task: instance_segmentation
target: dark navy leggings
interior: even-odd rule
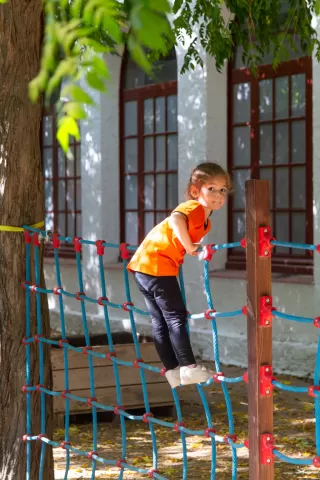
[[[138,272],[134,272],[134,277],[140,291],[144,296],[147,308],[151,316],[153,337],[156,349],[161,360],[164,366],[167,370],[176,368],[178,366],[187,366],[196,363],[193,353],[187,329],[187,314],[178,282],[177,278],[173,276],[161,276],[157,277]]]

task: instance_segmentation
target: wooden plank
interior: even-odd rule
[[[68,352],[68,359],[69,369],[76,368],[84,368],[88,366],[88,360],[87,355],[70,350]],[[126,361],[134,361],[136,357],[134,346],[133,344],[126,344],[120,345],[115,345],[115,350],[119,359]],[[154,361],[159,361],[159,358],[153,343],[140,343],[141,356],[146,363]],[[58,348],[51,348],[51,354],[52,370],[64,370],[64,357],[62,349]],[[108,359],[93,357],[93,362],[94,366],[104,366],[109,363]],[[93,350],[99,353],[107,354],[110,351],[108,346],[94,346]]]
[[[81,390],[90,388],[90,372],[88,367],[84,368],[74,369],[69,371],[69,390]],[[96,388],[107,387],[115,387],[115,382],[113,366],[111,364],[103,367],[96,367],[94,370],[94,383]],[[132,367],[119,366],[118,370],[120,378],[120,384],[122,385],[141,384],[140,373],[140,369]],[[53,389],[56,391],[61,391],[65,390],[64,375],[64,370],[57,370],[53,372]],[[145,369],[145,378],[148,383],[163,383],[167,382],[166,378],[159,374]],[[149,363],[149,365],[160,368],[163,366],[160,362]]]
[[[258,245],[258,227],[270,226],[270,195],[269,182],[260,180],[248,180],[246,184],[246,228],[247,250],[247,299],[248,315],[247,319],[248,341],[248,375],[249,379],[248,390],[249,432],[249,480],[274,480],[274,464],[262,465],[260,457],[260,435],[266,433],[273,434],[273,396],[260,396],[260,366],[267,365],[272,366],[272,327],[260,327],[260,296],[271,296],[271,255],[259,258]]]
[[[165,383],[148,385],[147,387],[149,400],[151,406],[174,405],[171,389],[168,383]],[[144,407],[142,388],[141,385],[130,385],[132,386],[121,387],[122,403],[127,409]],[[115,388],[100,388],[96,390],[96,397],[101,404],[114,406],[117,404],[116,399],[116,393]],[[83,413],[92,411],[87,404],[70,400],[70,411],[73,413]],[[54,413],[63,413],[65,410],[65,399],[61,397],[53,397],[54,407]],[[71,393],[87,398],[90,398],[90,390],[76,390]]]

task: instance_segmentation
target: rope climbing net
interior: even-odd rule
[[[113,244],[100,240],[95,242],[76,238],[63,237],[56,234],[48,237],[48,232],[43,232],[31,227],[25,227],[26,259],[26,278],[22,285],[26,293],[26,333],[23,342],[26,348],[26,383],[22,389],[26,396],[26,432],[23,439],[26,443],[26,479],[30,480],[32,449],[32,443],[41,440],[41,450],[38,479],[45,479],[44,464],[46,447],[62,448],[65,452],[66,465],[64,478],[67,480],[71,465],[71,453],[89,458],[92,463],[91,479],[95,478],[97,462],[119,468],[119,479],[122,479],[126,469],[145,475],[150,478],[165,480],[158,462],[157,440],[154,425],[176,430],[181,436],[183,463],[183,480],[188,479],[187,435],[195,435],[204,436],[211,439],[211,467],[210,480],[216,479],[216,444],[223,442],[230,446],[232,461],[232,480],[237,479],[237,449],[249,448],[249,442],[238,443],[235,431],[233,412],[227,385],[240,382],[248,382],[248,373],[236,378],[228,378],[221,372],[216,319],[248,314],[247,305],[229,312],[218,312],[214,309],[209,280],[209,263],[213,254],[220,250],[238,247],[246,248],[246,240],[218,245],[207,245],[203,247],[204,275],[204,282],[208,308],[205,312],[187,315],[191,319],[196,320],[206,318],[211,324],[213,343],[213,354],[216,372],[212,379],[205,384],[197,385],[198,392],[205,412],[207,425],[201,430],[191,430],[184,422],[177,389],[172,390],[177,419],[175,423],[161,420],[154,417],[150,410],[147,385],[145,374],[148,370],[164,375],[164,370],[147,364],[141,357],[139,341],[135,323],[135,314],[150,315],[146,311],[136,308],[132,302],[128,273],[126,268],[130,252],[137,248],[126,244]],[[313,465],[320,468],[320,341],[319,339],[314,378],[314,384],[307,387],[299,387],[280,383],[273,377],[272,366],[264,366],[260,372],[260,391],[262,395],[270,396],[275,387],[290,392],[306,393],[315,400],[316,455],[312,458],[292,458],[281,453],[273,444],[273,437],[270,433],[262,436],[260,446],[260,461],[266,464],[273,463],[275,457],[287,462],[299,465]],[[127,443],[125,418],[146,423],[150,431],[153,454],[153,467],[149,470],[137,467],[127,462]],[[119,416],[122,436],[121,458],[114,460],[101,457],[98,451],[98,433],[97,410],[113,412]],[[93,438],[91,451],[82,451],[74,447],[70,441],[70,404],[72,400],[90,405],[92,412]],[[119,375],[119,366],[139,368],[145,409],[144,415],[133,415],[128,413],[123,405]],[[122,309],[128,314],[134,342],[135,359],[128,361],[118,358],[114,348],[110,320],[110,309]],[[107,299],[107,286],[103,259],[106,247],[119,249],[123,264],[125,295],[122,304],[113,303]],[[71,350],[87,355],[90,377],[90,398],[84,398],[73,394],[69,387],[68,354]],[[44,343],[63,348],[64,362],[64,389],[62,393],[51,390],[44,385]],[[114,373],[117,405],[104,405],[96,398],[93,357],[99,357],[112,364]],[[97,352],[90,344],[86,307],[87,301],[103,307],[106,332],[109,346],[109,353],[105,354]],[[65,430],[63,443],[54,441],[46,436],[46,395],[61,396],[65,401]],[[84,244],[95,249],[98,257],[101,294],[100,298],[91,298],[85,293],[82,269],[81,254]],[[64,303],[64,297],[76,298],[80,303],[82,320],[86,346],[82,348],[69,345],[67,338]],[[57,296],[59,303],[62,339],[58,341],[43,336],[41,312],[41,294]],[[73,243],[76,257],[79,291],[72,293],[63,289],[60,268],[59,256],[60,242]],[[228,422],[228,434],[222,436],[215,430],[204,388],[209,388],[214,382],[221,386],[225,399]],[[260,305],[260,326],[271,326],[273,317],[278,317],[286,320],[305,323],[320,329],[320,317],[303,317],[281,312],[272,306],[272,297],[262,297]],[[56,288],[48,289],[40,287],[40,241],[50,239],[53,246],[56,281]],[[259,247],[263,256],[271,255],[272,247],[277,246],[304,249],[320,252],[320,245],[290,243],[277,241],[271,238],[269,230],[265,228],[261,233]],[[31,395],[36,392],[40,395],[41,415],[41,434],[34,434],[31,429]],[[31,385],[31,345],[34,341],[39,347],[40,372],[38,385]],[[36,296],[36,332],[31,332],[31,294]],[[181,267],[179,277],[183,297],[186,302],[183,274]],[[34,261],[35,285],[31,285],[32,257]]]

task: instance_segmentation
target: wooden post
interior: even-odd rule
[[[261,297],[271,297],[271,248],[268,254],[268,247],[263,248],[263,256],[259,255],[259,229],[263,227],[270,227],[270,190],[268,181],[260,180],[248,180],[246,184],[246,228],[247,250],[247,307],[248,311],[247,320],[248,344],[248,403],[249,425],[249,480],[274,480],[274,471],[273,458],[267,448],[264,452],[267,456],[261,455],[261,443],[263,434],[271,434],[264,438],[268,446],[272,446],[273,422],[273,403],[272,388],[268,382],[272,376],[272,320],[271,311],[272,299],[261,299]],[[264,387],[264,393],[261,392],[261,380],[264,372],[260,368],[264,366],[266,381]],[[267,228],[260,232],[268,237]],[[264,305],[263,309],[265,314],[261,314],[261,301]],[[265,321],[265,325],[261,326],[260,321]]]

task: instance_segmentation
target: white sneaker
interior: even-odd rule
[[[186,366],[180,367],[180,376],[182,385],[186,385],[206,382],[214,376],[214,372],[210,370],[202,364],[200,364],[193,368]]]
[[[171,388],[175,388],[180,385],[181,380],[180,379],[180,370],[179,368],[177,369],[172,369],[165,372],[165,375],[171,387]]]

